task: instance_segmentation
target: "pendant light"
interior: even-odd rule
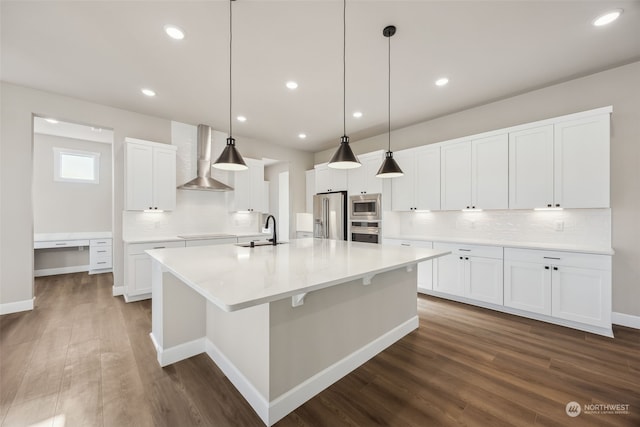
[[[388,48],[388,149],[385,155],[385,159],[382,164],[375,177],[384,178],[392,178],[399,177],[404,175],[402,171],[393,157],[393,153],[391,150],[391,120],[390,116],[391,106],[391,61],[390,54],[391,50],[390,45],[390,40],[396,31],[396,26],[386,26],[383,31],[383,35],[389,39]]]
[[[232,4],[234,0],[230,0],[229,7],[229,135],[225,148],[219,157],[212,166],[218,169],[233,171],[239,171],[246,170],[249,169],[235,145],[235,140],[232,135],[232,33]]]
[[[336,169],[351,169],[360,167],[361,164],[349,146],[349,138],[346,134],[346,0],[343,0],[343,135],[341,139],[340,145],[332,157],[328,164],[329,167]]]

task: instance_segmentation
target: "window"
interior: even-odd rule
[[[100,153],[90,152],[54,147],[54,181],[65,182],[90,183],[95,184],[99,184],[99,167]]]

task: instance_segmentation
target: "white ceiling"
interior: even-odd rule
[[[453,1],[347,0],[347,133],[355,140],[387,131],[387,39],[382,36],[382,28],[393,23],[399,30],[391,40],[392,70],[391,106],[392,128],[397,128],[612,67],[640,60],[640,1]],[[191,124],[204,123],[227,132],[229,112],[228,1],[1,1],[1,80]],[[342,129],[342,1],[299,1],[240,0],[233,3],[233,59],[234,115],[248,116],[246,123],[234,122],[234,135],[241,150],[242,136],[316,152],[338,144]],[[590,24],[597,15],[614,8],[625,9],[621,18],[610,26],[597,28]],[[168,38],[163,31],[164,24],[176,24],[185,30],[186,38],[180,42]],[[447,75],[451,84],[442,88],[434,86],[435,79]],[[158,96],[149,99],[140,93],[142,86],[154,89]],[[300,87],[293,92],[285,88],[286,80],[296,80]],[[365,114],[359,120],[350,116],[357,109]],[[301,131],[309,135],[305,141],[296,138]]]

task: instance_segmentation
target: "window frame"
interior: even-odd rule
[[[94,184],[99,184],[100,170],[100,153],[59,147],[53,147],[54,157],[53,177],[55,182],[77,183]],[[62,157],[65,155],[76,156],[88,158],[92,159],[93,163],[93,179],[71,178],[62,176],[61,163],[62,165]]]

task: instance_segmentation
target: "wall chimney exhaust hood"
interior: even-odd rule
[[[197,125],[197,177],[178,187],[178,189],[208,191],[232,191],[233,188],[211,177],[211,163],[212,141],[213,137],[211,127],[201,124]]]

